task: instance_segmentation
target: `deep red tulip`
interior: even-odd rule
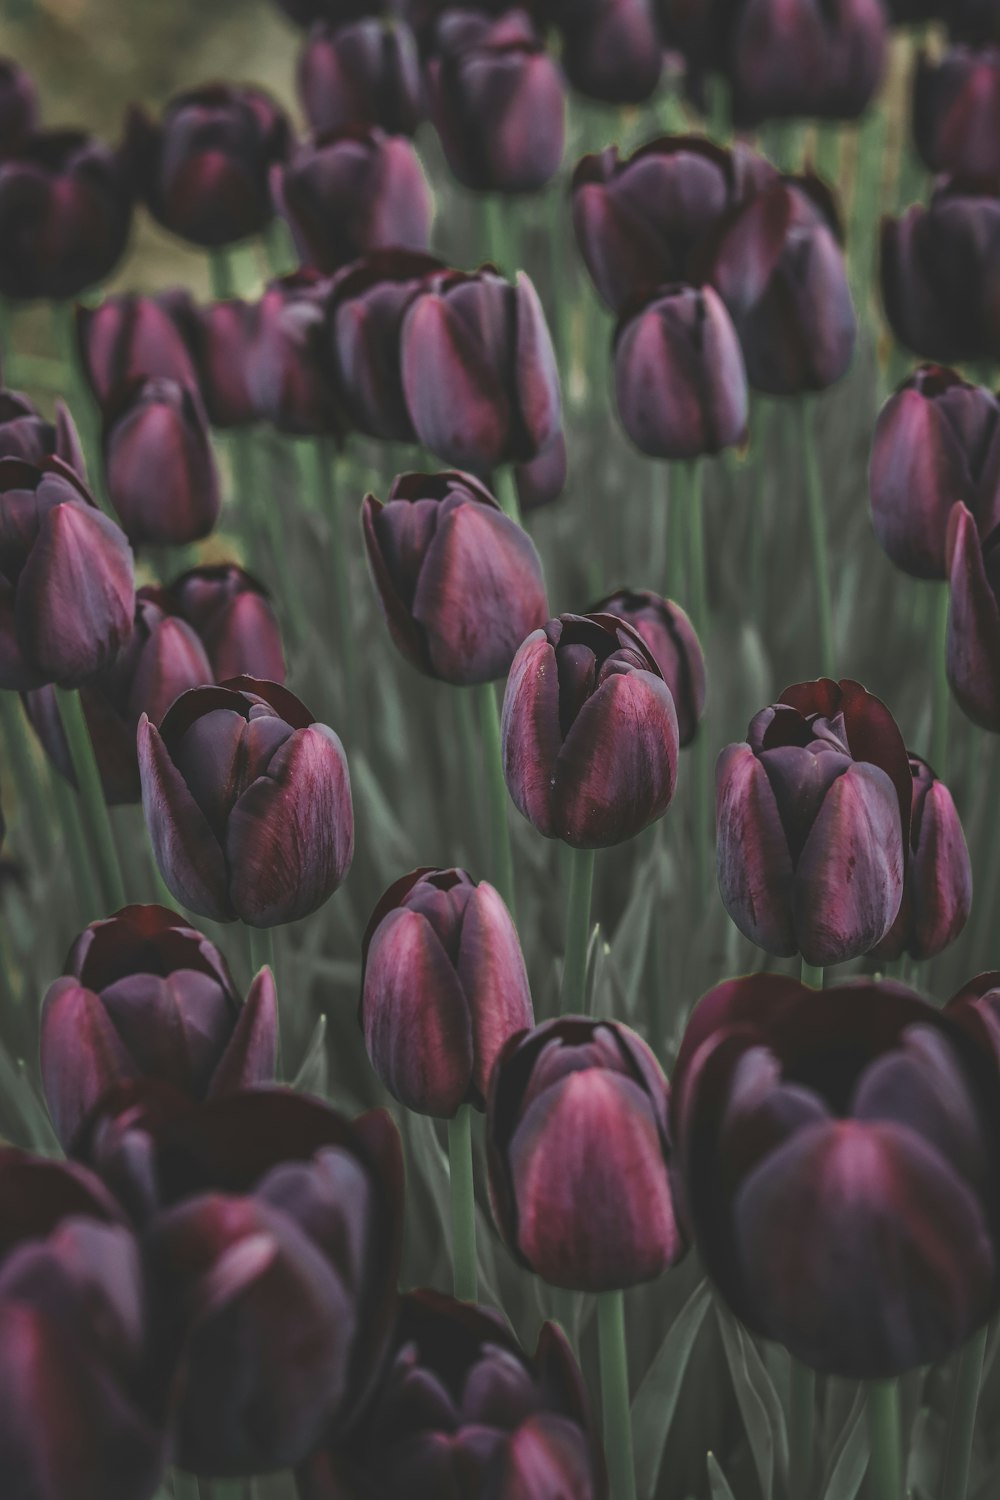
[[[4,56],[0,61],[0,157],[16,155],[38,128],[40,114],[37,90],[32,77],[13,59]]]
[[[34,465],[15,458],[0,459],[0,688],[25,690],[51,682],[73,688],[95,673],[111,666],[131,636],[135,595],[131,549],[119,526],[103,515],[77,475],[56,457]]]
[[[244,674],[283,684],[286,673],[281,633],[268,593],[254,577],[234,563],[218,563],[194,568],[175,579],[164,592],[171,608],[196,631],[206,650],[215,680],[221,682]]]
[[[504,698],[502,724],[504,772],[511,797],[520,812],[546,837],[561,839],[578,848],[607,847],[630,838],[664,814],[673,797],[677,775],[678,725],[674,701],[654,658],[637,631],[611,614],[566,615],[555,618],[526,638],[513,661]]]
[[[381,607],[394,643],[408,661],[429,676],[463,686],[504,678],[523,639],[547,619],[548,607],[540,559],[528,534],[505,514],[487,489],[470,475],[457,472],[405,474],[396,478],[384,504],[371,494],[365,498],[362,515],[366,551]]]
[[[964,1342],[996,1307],[1000,1242],[998,1072],[992,1049],[973,1040],[958,1023],[897,984],[862,981],[817,991],[787,977],[763,974],[726,982],[704,997],[691,1017],[674,1070],[671,1108],[676,1164],[699,1255],[721,1295],[752,1332],[784,1344],[794,1357],[816,1370],[852,1379],[883,1379],[944,1359]]]
[[[705,661],[699,640],[689,617],[679,605],[651,591],[621,589],[601,600],[590,612],[614,615],[626,621],[642,638],[654,659],[672,695],[677,713],[680,747],[688,746],[694,738],[704,710],[706,695]]]
[[[313,269],[303,269],[269,283],[256,309],[256,333],[247,353],[243,379],[257,417],[271,422],[279,431],[295,435],[329,435],[343,427],[343,416],[325,348],[324,330],[326,301],[331,285],[329,279]]]
[[[393,135],[413,135],[424,114],[420,62],[413,33],[406,24],[368,17],[342,25],[318,23],[310,33],[298,62],[298,89],[309,125],[317,135],[338,134],[355,129],[378,127]]]
[[[136,377],[164,377],[185,385],[195,385],[198,378],[189,343],[194,307],[188,292],[175,290],[152,297],[135,294],[112,294],[94,308],[80,305],[75,309],[77,337],[82,367],[99,406],[103,407],[116,389]]]
[[[729,745],[719,756],[716,772],[718,877],[723,903],[741,933],[766,951],[782,957],[800,953],[809,964],[824,967],[867,953],[886,935],[899,913],[904,889],[905,852],[910,838],[912,779],[903,739],[887,707],[853,681],[822,679],[787,689],[776,704],[758,713],[749,726],[747,743]]]
[[[552,1285],[596,1293],[620,1289],[653,1279],[682,1256],[686,1244],[676,1220],[668,1173],[671,1150],[667,1124],[669,1088],[654,1054],[631,1029],[614,1022],[564,1016],[511,1039],[501,1053],[491,1078],[487,1114],[490,1190],[497,1226],[516,1259]]]
[[[963,503],[957,503],[952,511],[947,534],[947,560],[950,601],[947,632],[947,677],[953,693],[964,713],[978,726],[1000,734],[1000,526],[982,538],[975,517]]]
[[[210,84],[173,97],[156,124],[139,108],[132,109],[129,134],[138,185],[155,220],[182,238],[208,248],[222,247],[263,231],[272,216],[269,175],[272,165],[286,159],[292,141],[288,122],[281,108],[261,88]]]
[[[979,52],[960,45],[934,61],[923,51],[918,58],[913,88],[913,134],[919,153],[930,170],[977,177],[1000,175],[1000,51],[995,46]]]
[[[515,466],[514,473],[519,505],[523,513],[543,507],[559,497],[566,485],[568,470],[567,446],[564,434],[561,430],[546,448],[533,459]]]
[[[642,104],[653,94],[660,80],[664,50],[658,32],[653,0],[562,0],[551,9],[562,33],[561,63],[573,88],[587,97],[611,104]]]
[[[348,767],[340,739],[331,729],[314,721],[306,707],[283,686],[243,676],[218,687],[194,688],[178,698],[158,728],[143,714],[137,740],[144,811],[157,862],[169,890],[191,911],[222,922],[238,919],[253,927],[268,927],[304,918],[324,903],[344,879],[353,857],[354,831]]]
[[[841,120],[858,118],[868,106],[881,83],[887,52],[887,22],[881,0],[748,0],[737,9],[729,39],[728,76],[731,84],[734,121],[742,125],[757,125],[770,118],[801,117]]]
[[[211,426],[224,429],[252,426],[258,419],[258,413],[248,379],[248,374],[259,324],[259,304],[236,299],[214,302],[197,310],[192,321],[191,341],[198,372],[198,383]]]
[[[452,170],[462,186],[484,192],[516,193],[539,190],[559,171],[565,143],[565,96],[562,76],[525,10],[511,9],[495,20],[474,10],[447,10],[435,28],[433,51],[426,70],[429,112]]]
[[[184,545],[205,537],[217,523],[221,502],[220,485],[204,409],[196,387],[160,377],[138,377],[116,390],[104,409],[103,454],[108,493],[126,535],[134,545]]]
[[[44,420],[26,396],[12,390],[0,389],[0,458],[20,459],[36,466],[49,456],[58,457],[86,483],[86,473],[84,457],[78,434],[70,412],[61,398],[56,400],[54,424]]]
[[[62,130],[39,132],[22,145],[16,156],[0,161],[0,295],[16,300],[37,298],[68,299],[97,284],[112,272],[125,250],[132,216],[132,191],[130,175],[119,152],[80,131]]]

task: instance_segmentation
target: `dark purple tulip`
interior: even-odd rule
[[[482,192],[514,193],[536,191],[549,183],[561,164],[565,139],[565,96],[562,76],[526,11],[513,9],[495,20],[474,10],[455,9],[445,12],[435,28],[433,52],[426,69],[429,112],[452,170],[462,186]]]
[[[676,1220],[668,1172],[671,1150],[667,1121],[669,1086],[651,1050],[634,1032],[619,1023],[567,1016],[510,1038],[492,1073],[487,1109],[487,1135],[491,1200],[499,1231],[516,1259],[552,1285],[596,1293],[623,1288],[654,1279],[683,1255],[686,1245]]]
[[[18,392],[0,388],[0,458],[20,459],[32,464],[39,464],[49,456],[58,457],[86,483],[85,461],[78,434],[70,412],[61,398],[55,402],[55,423],[43,419],[31,401]]]
[[[978,726],[1000,734],[1000,526],[982,538],[975,517],[963,503],[957,503],[952,511],[947,534],[947,557],[950,600],[947,632],[947,678],[953,693],[964,713]]]
[[[748,408],[747,378],[739,338],[722,300],[711,287],[672,286],[661,289],[641,310],[619,322],[614,341],[614,371],[618,413],[628,435],[641,451],[652,458],[693,459],[740,443],[746,435]]]
[[[413,299],[403,321],[401,355],[403,387],[410,416],[419,441],[444,461],[478,473],[487,473],[503,462],[525,463],[549,448],[561,431],[561,399],[557,366],[545,317],[532,282],[522,271],[512,286],[490,267],[471,274],[451,270],[429,278],[420,294]]]
[[[248,378],[260,317],[258,304],[232,299],[210,304],[197,310],[192,323],[192,345],[198,372],[197,380],[212,427],[226,429],[251,426],[257,421],[258,415]]]
[[[354,130],[303,144],[287,165],[275,168],[271,178],[276,208],[287,221],[302,261],[329,273],[370,252],[391,248],[427,251],[432,215],[431,192],[414,148],[405,137],[386,135],[380,128]]]
[[[408,661],[429,676],[461,686],[499,680],[507,674],[521,641],[547,619],[548,607],[540,559],[528,534],[505,514],[488,490],[471,475],[455,472],[432,475],[412,472],[396,478],[384,504],[371,494],[365,498],[362,516],[366,552],[382,610],[394,643]]]
[[[163,591],[170,607],[196,631],[206,650],[215,680],[222,681],[244,675],[254,676],[278,683],[284,683],[286,672],[280,629],[268,593],[256,579],[235,563],[218,563],[195,568],[178,577]]]
[[[119,526],[103,515],[77,475],[57,458],[45,458],[38,466],[15,458],[0,459],[0,688],[25,690],[51,682],[74,688],[93,674],[111,666],[131,636],[135,597],[132,552]]]
[[[178,698],[158,728],[144,714],[139,723],[137,744],[145,816],[158,865],[168,888],[189,910],[221,922],[236,919],[259,929],[302,919],[321,906],[343,881],[353,857],[354,829],[348,767],[340,739],[329,727],[315,722],[306,707],[283,686],[243,676],[221,686],[194,688]]]
[[[116,390],[104,409],[103,453],[108,494],[127,536],[134,545],[185,545],[207,536],[218,518],[221,501],[218,473],[209,436],[207,420],[197,388],[161,377],[139,377]]]
[[[426,1290],[404,1295],[388,1359],[372,1403],[357,1429],[340,1448],[320,1450],[297,1472],[301,1500],[341,1500],[345,1493],[364,1495],[367,1500],[453,1500],[607,1500],[607,1481],[583,1381],[568,1345],[557,1325],[544,1323],[533,1360],[524,1353],[500,1314]]]
[[[979,52],[960,45],[933,61],[925,51],[918,58],[913,88],[913,134],[919,153],[931,171],[979,177],[1000,175],[1000,51],[995,46]]]
[[[342,26],[319,23],[311,30],[298,62],[298,88],[306,118],[316,135],[338,134],[355,129],[381,128],[391,135],[413,135],[424,114],[420,62],[413,33],[406,24],[368,17]]]
[[[309,267],[269,283],[256,309],[256,334],[247,354],[243,380],[257,416],[272,423],[281,432],[302,436],[330,435],[343,427],[343,418],[324,345],[325,308],[331,280]]]
[[[359,1017],[373,1069],[393,1096],[412,1110],[440,1118],[452,1118],[464,1103],[483,1109],[493,1063],[509,1037],[535,1024],[529,986],[516,928],[498,892],[488,882],[475,883],[463,869],[422,869],[403,877],[384,893],[370,920],[362,943],[363,975]]]
[[[765,951],[782,957],[800,953],[808,964],[825,967],[868,952],[885,937],[900,911],[904,885],[905,853],[910,837],[912,779],[903,739],[888,709],[854,681],[822,679],[787,689],[776,704],[759,712],[749,725],[747,743],[729,745],[719,754],[716,771],[718,877],[723,903],[739,930]]]
[[[568,4],[564,1],[555,7],[555,17],[562,30],[561,62],[571,86],[587,97],[611,104],[642,104],[656,91],[661,75],[663,52],[652,0],[569,0]]]
[[[976,1042],[990,1050],[1000,1066],[1000,971],[987,971],[969,980],[947,1003],[944,1012],[971,1035]]]
[[[672,695],[677,713],[680,746],[685,747],[694,739],[704,710],[706,695],[705,661],[698,637],[688,616],[679,605],[651,591],[621,589],[603,599],[589,612],[614,615],[626,622],[641,636],[654,659]]]
[[[80,305],[75,310],[77,335],[82,367],[99,406],[103,406],[118,387],[138,377],[164,377],[182,384],[196,384],[198,378],[188,341],[194,310],[189,293],[177,289],[153,297],[134,294],[112,294],[94,308]]]
[[[513,658],[501,714],[504,772],[513,803],[541,834],[581,848],[607,847],[629,839],[665,813],[673,797],[677,775],[678,725],[674,701],[654,658],[637,631],[609,613],[580,616],[564,614],[529,635]]]
[[[75,941],[66,962],[64,975],[48,988],[41,1015],[41,1073],[45,1095],[59,1139],[70,1152],[78,1131],[111,1088],[141,1078],[160,1079],[196,1099],[219,1097],[274,1078],[278,1038],[275,988],[270,970],[261,970],[242,1005],[225,960],[218,949],[174,912],[159,906],[131,906],[89,926]]]
[[[0,158],[17,154],[38,128],[40,115],[38,96],[33,79],[15,60],[3,56],[0,60]]]
[[[561,430],[546,448],[533,459],[515,466],[514,473],[519,505],[523,512],[529,512],[547,505],[560,496],[567,482],[568,464],[567,446],[564,434]]]
[[[112,272],[125,250],[132,216],[132,186],[121,154],[82,131],[60,130],[37,133],[21,147],[16,157],[0,162],[0,295],[16,300],[37,298],[68,299],[97,284]]]
[[[159,223],[182,238],[209,249],[224,246],[262,232],[273,215],[268,176],[273,165],[286,159],[292,140],[287,118],[273,99],[260,88],[210,84],[173,97],[156,124],[138,107],[133,107],[129,133],[137,180],[151,213]]]
[[[991,1048],[974,1040],[959,1023],[898,984],[866,980],[817,991],[789,977],[762,974],[721,984],[701,1000],[690,1021],[674,1068],[671,1107],[676,1167],[697,1250],[719,1292],[753,1333],[784,1344],[793,1356],[818,1371],[852,1379],[882,1379],[947,1358],[995,1311],[998,1286],[1000,1143],[998,1068]]]

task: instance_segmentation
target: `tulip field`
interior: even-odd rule
[[[0,32],[0,1500],[993,1500],[1000,1495],[1000,349],[1000,0],[174,0],[11,0]]]

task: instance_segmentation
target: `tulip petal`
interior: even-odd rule
[[[470,1010],[474,1039],[474,1083],[480,1097],[475,1102],[483,1105],[494,1063],[509,1037],[534,1025],[534,1016],[526,969],[516,929],[498,892],[484,881],[470,895],[463,920],[457,971]]]
[[[716,771],[718,883],[724,906],[739,930],[754,943],[777,956],[790,956],[798,950],[791,910],[793,867],[778,808],[765,769],[748,745],[736,744],[721,751]]]
[[[912,956],[918,960],[927,959],[943,951],[955,941],[963,930],[971,910],[973,889],[972,868],[964,831],[947,787],[941,781],[935,781],[927,794],[922,809],[918,850],[910,862],[908,894],[911,905]]]
[[[214,1098],[257,1085],[273,1082],[276,1074],[279,1030],[276,988],[271,968],[265,967],[255,976],[225,1052],[213,1074],[207,1097]]]
[[[46,1100],[60,1142],[68,1149],[82,1123],[106,1092],[115,1085],[140,1075],[136,1066],[109,1017],[99,996],[71,977],[63,977],[49,988],[42,1005],[40,1048],[41,1077]]]
[[[561,430],[561,397],[559,373],[551,337],[537,291],[527,274],[520,270],[517,275],[515,311],[516,321],[516,361],[515,378],[519,412],[528,436],[529,451],[522,456],[529,459],[546,450],[557,438]]]
[[[948,525],[947,553],[950,599],[947,635],[947,677],[953,692],[962,709],[973,722],[990,731],[1000,732],[1000,606],[987,578],[982,549],[973,515],[963,504],[957,504],[952,510]]]
[[[172,761],[161,735],[144,714],[136,731],[144,816],[159,870],[172,894],[189,910],[223,923],[236,919],[227,891],[228,879],[223,852],[207,820]]]
[[[546,837],[558,837],[552,807],[557,761],[561,745],[559,710],[559,685],[556,653],[542,630],[537,630],[523,643],[513,661],[505,692],[501,723],[504,773],[509,793],[517,809]]]
[[[509,402],[492,367],[467,323],[450,308],[447,299],[429,292],[417,298],[404,317],[401,341],[401,371],[408,410],[419,440],[447,462],[476,471],[488,470],[507,458],[511,417]]]

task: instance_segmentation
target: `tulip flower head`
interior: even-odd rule
[[[934,61],[925,50],[918,58],[913,88],[913,135],[919,153],[930,170],[973,177],[994,177],[1000,174],[1000,50],[995,46],[980,50],[958,45]]]
[[[383,21],[371,15],[342,25],[318,22],[310,32],[298,62],[298,90],[311,130],[318,136],[379,127],[391,135],[413,135],[423,117],[423,93],[419,57],[413,33],[403,21]]]
[[[274,280],[266,288],[254,312],[254,333],[249,343],[242,381],[257,418],[270,422],[281,432],[298,436],[323,436],[337,433],[343,426],[343,415],[325,351],[324,328],[330,279],[310,267]],[[223,399],[229,402],[231,377],[223,389]]]
[[[752,0],[738,6],[729,39],[728,76],[732,87],[734,120],[741,125],[758,125],[769,119],[800,117],[845,120],[858,118],[873,99],[884,72],[887,48],[887,27],[882,0]]]
[[[102,408],[117,389],[138,377],[163,377],[184,386],[197,386],[198,378],[190,344],[194,307],[188,292],[172,290],[153,297],[134,294],[113,294],[94,307],[78,305],[75,310],[77,339],[82,367],[98,405]]]
[[[50,456],[55,456],[75,472],[85,484],[87,479],[84,457],[77,430],[67,406],[60,398],[55,403],[55,423],[44,420],[30,400],[18,392],[0,388],[0,458],[20,459],[37,466]]]
[[[679,743],[682,748],[692,743],[705,707],[706,691],[705,659],[696,632],[686,612],[676,603],[648,590],[619,589],[596,604],[590,612],[614,615],[627,623],[641,636],[653,657],[672,695],[678,719]]]
[[[623,105],[644,103],[656,90],[662,72],[663,48],[658,32],[653,0],[563,0],[553,8],[562,34],[561,62],[571,86],[579,93],[606,103]]]
[[[1000,525],[982,538],[975,516],[960,501],[951,512],[947,535],[947,562],[950,597],[947,631],[946,664],[948,683],[963,712],[977,725],[994,733],[1000,733]]]
[[[0,158],[17,154],[38,128],[40,112],[36,86],[30,75],[13,59],[4,56],[0,61]]]
[[[220,563],[195,567],[176,578],[163,592],[172,610],[198,633],[210,661],[214,680],[220,682],[247,674],[280,684],[285,680],[285,660],[279,625],[268,593],[258,580],[235,563]]]
[[[206,414],[196,387],[160,377],[146,378],[140,376],[116,389],[105,405],[103,440],[104,462],[109,496],[125,532],[133,545],[185,545],[207,536],[218,519],[221,502],[219,478],[211,444]]]
[[[238,299],[226,299],[196,310],[191,323],[191,344],[197,368],[197,380],[211,425],[223,429],[251,427],[263,413],[258,412],[248,380],[248,368],[252,359],[259,321],[259,305]]]

